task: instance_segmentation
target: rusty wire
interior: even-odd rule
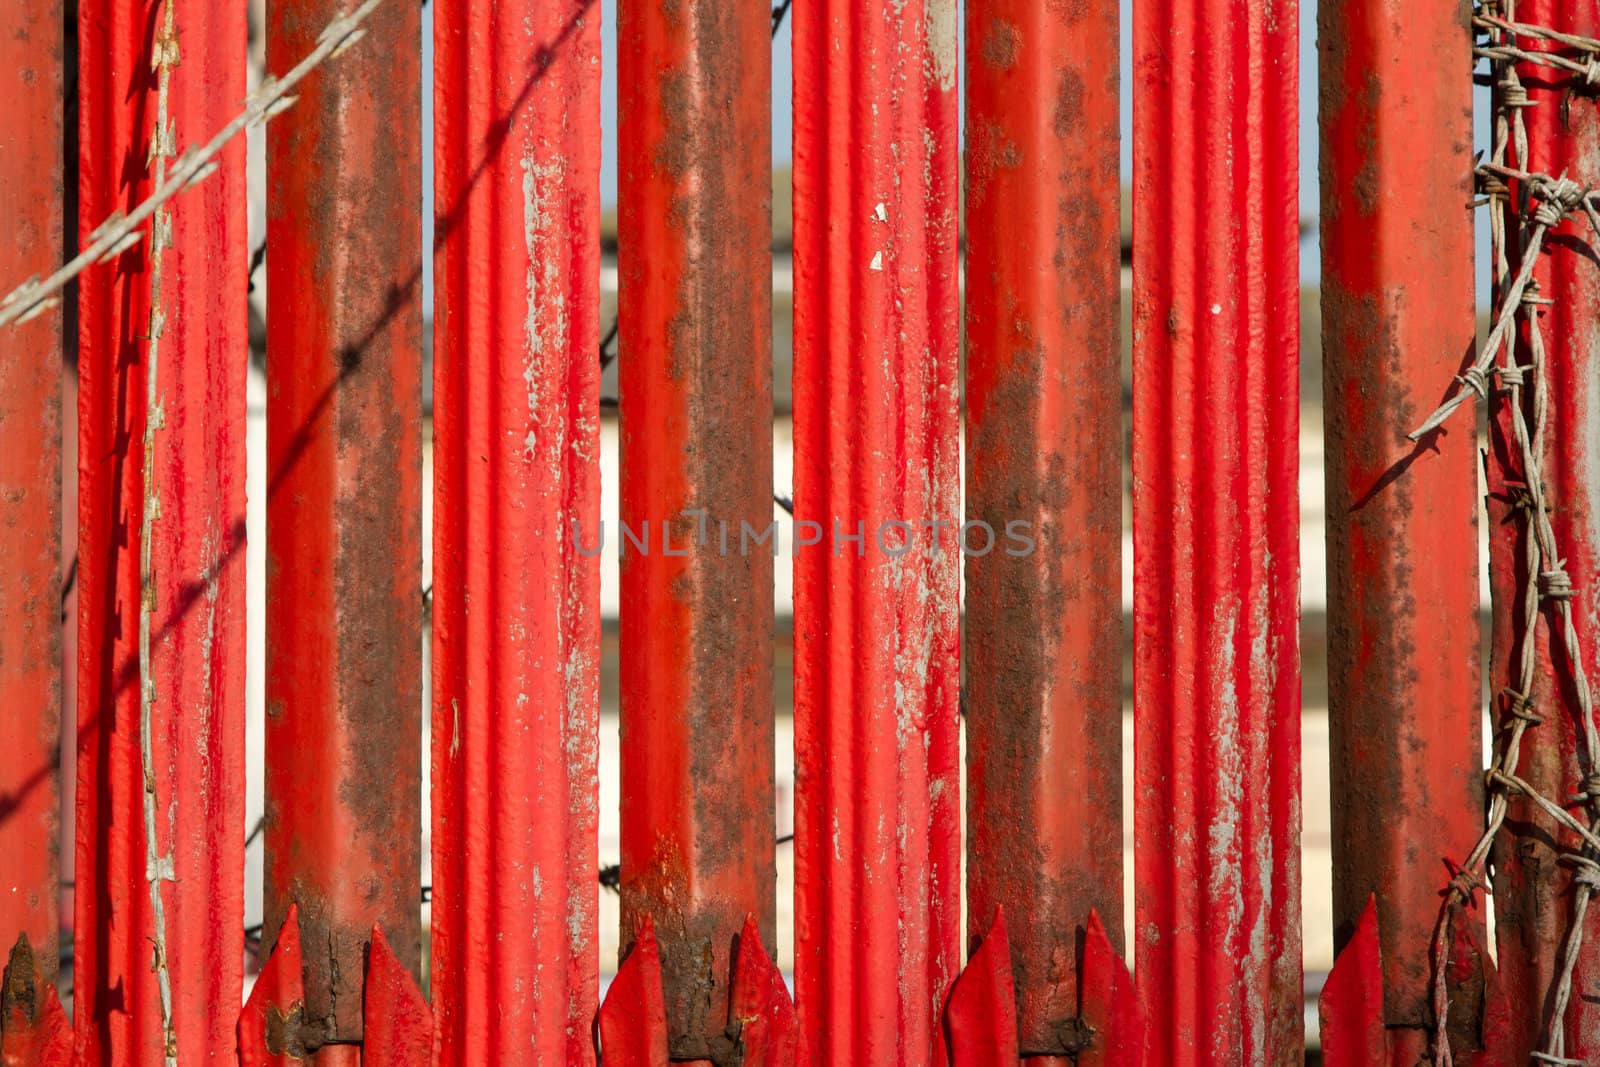
[[[155,192],[129,212],[114,212],[90,233],[89,243],[78,255],[44,279],[33,276],[0,299],[0,327],[24,322],[56,305],[61,290],[91,264],[110,261],[142,240],[141,225],[169,200],[211,175],[218,168],[214,158],[237,133],[267,121],[291,107],[297,98],[288,92],[323,62],[341,54],[366,34],[361,25],[385,0],[365,0],[352,11],[334,16],[320,34],[317,46],[281,77],[268,76],[246,99],[242,112],[202,145],[187,147],[163,178],[158,179]]]
[[[165,321],[162,294],[164,251],[171,243],[171,216],[168,207],[157,205],[150,233],[149,277],[150,303],[147,335],[146,414],[143,438],[143,498],[140,551],[140,598],[138,640],[140,683],[139,739],[142,770],[146,869],[152,912],[152,966],[158,986],[165,1067],[176,1067],[178,1050],[173,1014],[165,912],[161,882],[176,880],[172,855],[161,851],[157,826],[158,801],[152,724],[157,695],[152,667],[151,644],[152,619],[156,609],[154,554],[154,526],[160,515],[160,498],[156,480],[156,434],[164,425],[164,412],[158,384],[159,344]],[[152,45],[151,65],[158,78],[156,120],[148,151],[156,186],[165,184],[168,162],[174,152],[175,127],[169,113],[171,72],[181,62],[172,0],[164,0],[161,28]],[[168,807],[169,841],[175,837],[175,809]]]
[[[1494,324],[1478,357],[1457,378],[1458,388],[1410,437],[1413,441],[1438,428],[1456,408],[1473,396],[1489,399],[1491,375],[1499,379],[1496,398],[1504,401],[1522,483],[1515,511],[1525,520],[1514,654],[1516,685],[1501,692],[1504,712],[1486,779],[1489,801],[1484,831],[1451,880],[1436,929],[1433,950],[1434,1063],[1442,1067],[1453,1063],[1447,1035],[1449,1001],[1447,966],[1453,918],[1484,885],[1484,866],[1507,817],[1511,795],[1521,795],[1578,838],[1580,845],[1560,858],[1576,868],[1573,912],[1558,964],[1541,1048],[1532,1057],[1548,1064],[1578,1064],[1566,1056],[1564,1023],[1589,903],[1600,886],[1600,732],[1595,725],[1592,697],[1571,606],[1573,591],[1550,521],[1542,470],[1549,400],[1540,312],[1548,304],[1532,275],[1547,234],[1572,214],[1582,214],[1600,238],[1600,220],[1591,191],[1572,179],[1507,166],[1507,152],[1513,148],[1522,167],[1529,167],[1529,146],[1523,111],[1532,104],[1514,66],[1522,60],[1582,76],[1586,85],[1600,84],[1600,41],[1515,21],[1513,0],[1480,4],[1472,24],[1488,37],[1473,53],[1490,61],[1494,91],[1494,122],[1490,159],[1476,169],[1480,196],[1473,206],[1488,205],[1494,256]],[[1588,807],[1588,826],[1516,774],[1525,733],[1544,721],[1531,700],[1537,671],[1537,630],[1542,617],[1563,647],[1577,706],[1581,758],[1586,762],[1578,799]],[[1516,43],[1517,37],[1553,42],[1590,56],[1582,62],[1552,53],[1526,51]],[[1521,320],[1529,362],[1518,365],[1518,343],[1512,326]],[[1519,269],[1511,271],[1511,241],[1515,241]],[[1517,182],[1519,197],[1507,182]]]

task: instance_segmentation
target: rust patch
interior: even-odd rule
[[[0,1029],[8,1019],[20,1017],[30,1026],[37,1021],[40,997],[40,982],[39,971],[30,941],[25,932],[19,935],[10,952],[7,964],[0,979]]]
[[[967,169],[969,201],[980,201],[988,192],[989,187],[998,173],[1017,169],[1023,162],[1022,152],[1015,142],[1011,140],[1003,126],[993,122],[977,123],[969,133]]]
[[[658,531],[666,524],[677,561],[649,563],[670,604],[673,623],[657,618],[635,633],[624,619],[624,673],[668,668],[659,686],[679,708],[641,698],[623,706],[624,729],[684,739],[687,751],[660,762],[679,768],[649,780],[673,795],[649,797],[650,810],[625,837],[621,885],[624,922],[630,932],[652,916],[659,944],[671,1056],[738,1064],[738,1041],[727,1034],[732,946],[750,912],[769,935],[773,927],[772,556],[767,552],[739,552],[741,523],[763,530],[771,520],[770,197],[765,92],[769,70],[744,43],[771,29],[762,12],[698,0],[682,0],[652,15],[693,44],[657,50],[650,80],[624,89],[635,97],[656,92],[664,125],[643,135],[629,130],[623,152],[654,170],[624,213],[620,247],[625,290],[641,314],[622,320],[623,344],[647,356],[622,367],[624,459],[641,448],[661,475],[660,488],[635,500]],[[635,246],[645,209],[666,212],[665,238],[651,247]],[[665,731],[662,720],[679,717],[682,726]],[[727,551],[719,544],[724,523],[731,541]]]
[[[982,56],[985,63],[996,70],[1003,71],[1008,70],[1016,64],[1021,45],[1020,33],[1016,26],[1000,18],[991,18],[982,45]]]
[[[305,1059],[321,1045],[321,1039],[308,1043],[304,1027],[304,1005],[297,1001],[287,1012],[275,1005],[269,1006],[265,1014],[265,1043],[268,1051],[275,1055],[286,1055],[293,1058]]]
[[[1059,72],[1052,114],[1052,128],[1056,136],[1064,139],[1080,128],[1083,123],[1085,86],[1082,76],[1070,66],[1063,66]],[[1091,198],[1083,197],[1086,202]]]

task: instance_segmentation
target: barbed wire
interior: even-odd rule
[[[1456,379],[1458,387],[1410,437],[1413,441],[1435,430],[1472,396],[1488,400],[1492,374],[1510,424],[1510,445],[1521,483],[1507,482],[1514,491],[1513,512],[1524,519],[1513,649],[1517,681],[1501,692],[1504,718],[1496,735],[1486,781],[1489,801],[1484,830],[1450,881],[1435,932],[1433,954],[1434,1063],[1440,1067],[1452,1065],[1447,1028],[1450,999],[1446,973],[1456,912],[1472,904],[1492,848],[1506,821],[1511,797],[1520,795],[1579,840],[1578,848],[1560,854],[1559,861],[1575,867],[1573,913],[1561,947],[1541,1043],[1532,1058],[1548,1064],[1581,1064],[1565,1055],[1565,1020],[1588,907],[1600,884],[1600,738],[1571,603],[1574,591],[1551,524],[1543,471],[1549,397],[1540,314],[1552,301],[1543,297],[1532,274],[1547,235],[1571,215],[1581,213],[1600,239],[1600,219],[1591,190],[1568,178],[1508,166],[1510,149],[1523,168],[1530,164],[1529,142],[1523,112],[1532,105],[1514,63],[1533,62],[1581,76],[1587,86],[1600,82],[1600,58],[1580,62],[1549,52],[1529,52],[1515,43],[1518,37],[1549,41],[1600,57],[1599,41],[1515,21],[1513,0],[1485,0],[1474,13],[1473,26],[1488,37],[1473,53],[1490,61],[1494,95],[1491,157],[1476,168],[1477,206],[1488,207],[1494,259],[1494,325],[1477,358]],[[1538,669],[1537,630],[1547,609],[1553,647],[1558,638],[1567,662],[1584,769],[1576,802],[1588,805],[1588,825],[1517,775],[1521,746],[1527,732],[1545,722],[1532,701]],[[1514,323],[1523,323],[1529,363],[1519,365]],[[1518,266],[1511,270],[1513,240]]]
[[[282,77],[267,76],[246,99],[242,112],[202,145],[187,147],[147,199],[125,214],[114,212],[91,232],[89,243],[80,253],[43,280],[34,275],[0,299],[0,327],[24,322],[56,305],[61,290],[91,264],[110,261],[136,245],[143,237],[140,227],[171,199],[209,177],[218,168],[214,158],[233,137],[245,130],[271,120],[292,106],[296,99],[289,91],[322,63],[341,54],[367,33],[360,25],[386,0],[365,0],[351,12],[335,16],[321,32],[316,46]]]

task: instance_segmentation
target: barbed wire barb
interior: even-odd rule
[[[147,199],[125,214],[114,213],[92,231],[90,242],[80,253],[46,278],[30,277],[0,300],[0,327],[17,324],[46,310],[64,287],[89,266],[127,250],[141,238],[137,231],[164,203],[216,172],[215,156],[238,133],[284,112],[295,100],[288,92],[322,63],[338,55],[358,41],[365,32],[360,26],[385,0],[366,0],[353,9],[332,19],[319,36],[317,46],[287,72],[277,77],[267,77],[246,99],[242,112],[202,145],[187,147]]]

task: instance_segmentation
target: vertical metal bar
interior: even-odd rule
[[[1374,895],[1382,947],[1385,1024],[1398,1062],[1414,1063],[1430,1045],[1432,1016],[1432,947],[1449,863],[1462,861],[1482,830],[1483,816],[1480,726],[1476,439],[1468,421],[1413,445],[1403,436],[1436,405],[1440,390],[1474,353],[1471,192],[1471,138],[1470,33],[1454,0],[1399,5],[1393,0],[1323,0],[1318,9],[1322,151],[1322,308],[1327,466],[1329,696],[1336,939],[1342,948]],[[1450,61],[1417,65],[1420,48]],[[1461,913],[1460,922],[1483,921],[1476,911]],[[1473,1038],[1463,1030],[1461,1053]]]
[[[944,1060],[939,1008],[958,968],[959,877],[957,307],[957,7],[951,0],[819,0],[794,8],[795,218],[795,505],[796,983],[804,1041],[811,1062],[929,1064]]]
[[[1596,244],[1587,224],[1575,218],[1550,232],[1532,273],[1539,297],[1552,303],[1537,308],[1543,342],[1544,418],[1543,483],[1550,523],[1572,587],[1571,611],[1586,655],[1590,679],[1599,668],[1600,556],[1595,537],[1600,490],[1595,478],[1600,335],[1594,328],[1595,307],[1600,304],[1600,271],[1595,267]],[[1511,1009],[1511,1055],[1519,1062],[1540,1046],[1550,1013],[1549,997],[1573,915],[1573,869],[1557,859],[1579,842],[1527,799],[1510,797],[1506,828],[1492,855],[1498,962]],[[1491,419],[1488,476],[1491,581],[1493,589],[1492,683],[1496,693],[1518,686],[1517,640],[1522,626],[1519,604],[1527,522],[1516,512],[1525,496],[1516,489],[1522,478],[1512,434],[1509,405],[1501,403]],[[1507,162],[1522,169],[1568,176],[1588,188],[1600,179],[1600,114],[1577,77],[1527,62],[1517,67],[1530,106],[1522,109],[1529,149],[1524,159],[1513,141]],[[1577,706],[1560,638],[1550,639],[1555,613],[1541,610],[1534,657],[1540,666],[1530,698],[1545,722],[1524,734],[1518,775],[1541,793],[1562,800],[1579,791],[1586,768],[1573,723]],[[1600,1055],[1600,1013],[1587,995],[1600,971],[1600,947],[1591,922],[1576,964],[1572,1001],[1566,1017],[1566,1057],[1581,1060]],[[1517,21],[1591,37],[1600,36],[1600,4],[1592,0],[1520,0],[1506,13]],[[1528,51],[1564,51],[1560,46],[1520,36],[1515,43]],[[1532,363],[1524,326],[1516,362]]]
[[[1121,836],[1120,423],[1117,4],[1100,4],[1078,18],[1065,18],[1046,0],[982,0],[966,6],[966,290],[967,520],[985,522],[998,540],[993,551],[966,559],[968,930],[981,930],[1001,907],[1007,919],[1022,1054],[1066,1056],[1078,1053],[1078,934],[1095,909],[1121,943],[1122,886]]]
[[[398,958],[415,973],[419,963],[420,765],[420,28],[418,4],[389,3],[369,18],[367,39],[301,83],[298,104],[269,125],[267,134],[268,454],[266,817],[265,890],[268,944],[291,902],[297,903],[304,947],[306,1048],[360,1041],[363,962],[372,927],[381,925]],[[342,6],[338,0],[270,0],[267,21],[267,69],[284,70],[315,46],[317,36]]]
[[[432,798],[433,835],[432,986],[442,1064],[594,1063],[592,1024],[597,1005],[597,775],[599,654],[599,311],[600,5],[593,0],[509,4],[483,0],[439,0],[435,15],[435,225]]]
[[[52,982],[57,972],[59,796],[57,768],[61,728],[61,437],[62,317],[58,310],[48,310],[26,323],[0,330],[0,536],[0,706],[10,710],[0,717],[0,850],[6,874],[0,876],[0,949],[7,948],[22,934],[31,942],[42,978]],[[63,251],[63,14],[61,0],[20,0],[9,7],[7,32],[0,33],[0,66],[7,86],[0,103],[0,215],[10,220],[0,237],[0,284],[8,285],[52,271]]]
[[[244,582],[246,309],[245,148],[237,139],[222,151],[215,174],[158,213],[145,241],[81,275],[79,306],[79,617],[75,991],[77,1046],[84,1063],[157,1063],[170,1056],[159,984],[170,971],[172,1037],[181,1058],[233,1046],[242,964],[244,745]],[[163,4],[144,0],[79,0],[80,231],[144,199],[159,156],[207,138],[235,115],[246,89],[246,27],[243,6],[174,0],[169,37]],[[158,855],[170,858],[171,871],[148,869],[141,742],[141,612],[148,612],[151,808]],[[166,967],[160,967],[149,879],[160,878]],[[158,133],[158,66],[169,67],[165,135]],[[148,529],[151,584],[141,592],[141,538]],[[151,283],[156,241],[161,255],[159,290]],[[146,377],[160,345],[153,397]],[[146,514],[146,474],[155,508]]]
[[[1134,11],[1134,443],[1136,974],[1152,1016],[1145,1049],[1151,1062],[1299,1062],[1302,1041],[1299,857],[1300,719],[1297,618],[1297,4],[1292,0],[1137,0]]]
[[[643,543],[623,541],[620,649],[623,944],[649,915],[658,938],[671,1056],[737,1063],[739,1041],[727,1031],[732,951],[747,915],[755,915],[768,950],[776,949],[772,672],[773,557],[771,544],[752,541],[772,525],[770,26],[767,7],[710,0],[622,0],[619,9],[619,362],[621,414],[621,520]]]

